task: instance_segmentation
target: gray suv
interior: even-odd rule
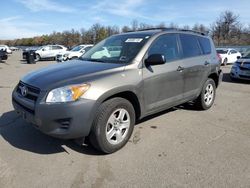
[[[21,79],[12,94],[12,101],[15,109],[26,121],[31,123],[45,134],[64,139],[79,139],[87,137],[95,148],[105,153],[112,153],[123,147],[128,141],[132,133],[136,121],[144,117],[189,101],[194,101],[198,108],[204,110],[209,109],[213,104],[215,97],[216,89],[221,81],[222,77],[219,60],[211,38],[202,33],[191,31],[167,29],[153,29],[141,31],[130,32],[112,36],[102,41],[77,60],[73,60],[69,63],[58,64],[30,73]]]

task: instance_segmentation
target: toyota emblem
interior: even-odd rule
[[[23,97],[27,96],[28,92],[28,88],[26,86],[22,86],[21,88],[20,86],[21,93]]]

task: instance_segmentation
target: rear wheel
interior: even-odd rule
[[[133,107],[131,103],[127,100],[123,98],[114,98],[104,102],[99,108],[95,120],[94,119],[92,130],[90,134],[90,141],[93,146],[97,149],[105,153],[112,153],[118,150],[124,146],[128,141],[133,131],[134,126],[135,122],[135,112]]]
[[[206,110],[210,108],[213,104],[215,99],[216,92],[216,88],[214,80],[210,78],[209,77],[203,86],[202,90],[199,96],[196,101],[196,104],[198,108],[202,110]]]

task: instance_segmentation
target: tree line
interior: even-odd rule
[[[79,30],[72,29],[67,31],[59,32],[54,31],[53,33],[45,35],[29,38],[25,38],[10,40],[0,40],[0,44],[6,44],[10,46],[37,46],[49,44],[61,44],[70,47],[80,44],[95,44],[100,41],[109,36],[130,31],[134,31],[152,28],[180,28],[177,24],[173,23],[166,25],[165,23],[161,23],[157,25],[152,25],[138,22],[137,20],[133,20],[129,26],[117,27],[119,26],[105,26],[98,23],[94,24],[87,30],[83,28]],[[212,38],[217,46],[230,45],[250,45],[250,24],[247,26],[243,25],[239,20],[239,15],[234,14],[232,11],[226,11],[221,13],[214,23],[213,22],[210,26],[206,26],[202,24],[196,24],[192,26],[185,25],[180,29],[193,30],[209,34]]]

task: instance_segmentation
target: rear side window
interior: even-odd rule
[[[196,37],[197,36],[185,34],[180,34],[180,39],[182,47],[183,53],[183,58],[193,57],[198,56],[202,54],[201,50],[199,46],[198,41]]]
[[[156,39],[149,49],[148,54],[148,56],[154,54],[160,54],[165,56],[166,62],[168,62],[179,59],[180,58],[178,45],[177,40],[177,35],[175,34],[168,34],[160,36]]]
[[[199,43],[202,49],[204,55],[205,54],[210,54],[211,52],[211,47],[210,40],[206,38],[202,37],[198,37]]]
[[[51,50],[51,46],[45,46],[43,49],[47,51],[47,50]]]
[[[52,50],[56,50],[61,49],[63,48],[60,46],[52,46]]]

